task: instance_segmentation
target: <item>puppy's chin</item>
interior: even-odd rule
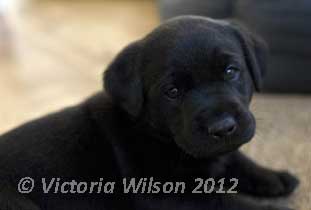
[[[238,149],[244,144],[250,141],[253,137],[255,132],[254,128],[251,127],[248,129],[242,134],[238,137],[234,139],[229,139],[217,140],[205,138],[196,138],[194,139],[193,137],[187,138],[183,136],[175,136],[175,141],[178,146],[186,153],[196,158],[210,158],[219,156],[234,151]]]

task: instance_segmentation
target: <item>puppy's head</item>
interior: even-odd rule
[[[186,152],[196,157],[209,157],[236,149],[241,145],[249,141],[253,137],[255,130],[255,120],[249,109],[249,105],[254,89],[259,90],[261,85],[261,75],[265,68],[266,47],[262,41],[237,25],[223,21],[216,21],[208,18],[191,16],[186,16],[173,19],[161,25],[144,38],[126,47],[116,58],[108,68],[105,74],[105,89],[115,102],[133,118],[141,119],[157,132],[161,133],[173,140]]]

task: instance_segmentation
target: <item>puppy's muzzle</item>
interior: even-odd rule
[[[201,137],[211,139],[219,140],[227,138],[229,138],[235,135],[238,129],[238,124],[233,115],[228,113],[221,113],[214,115],[206,115],[204,112],[196,116],[194,123],[195,123],[198,130],[194,129],[198,132]]]
[[[228,115],[224,115],[219,118],[211,122],[207,127],[208,134],[209,136],[214,138],[215,139],[220,139],[232,136],[235,132],[237,129],[237,124],[235,120],[232,116]]]

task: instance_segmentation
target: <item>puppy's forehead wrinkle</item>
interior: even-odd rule
[[[238,46],[233,40],[223,39],[214,35],[209,36],[200,34],[190,34],[182,37],[178,37],[174,42],[173,48],[169,49],[167,54],[169,59],[167,59],[168,63],[167,66],[180,68],[193,70],[194,69],[202,70],[205,69],[211,69],[215,65],[224,65],[230,63],[232,59],[236,61],[241,60],[242,54],[239,53]]]
[[[232,30],[229,23],[225,21],[217,21],[207,18],[197,16],[173,18],[162,25],[145,37],[145,53],[146,63],[151,65],[145,69],[152,69],[162,73],[172,69],[178,70],[197,71],[207,74],[209,71],[213,71],[215,65],[223,66],[233,60],[240,60],[239,55],[235,52],[239,51],[240,46],[236,37],[232,34]],[[235,56],[237,59],[230,59]]]
[[[231,51],[224,50],[217,48],[210,50],[211,52],[206,51],[202,50],[202,53],[189,53],[186,55],[182,55],[174,56],[174,59],[169,61],[165,68],[174,73],[173,75],[177,75],[182,74],[188,76],[188,79],[192,79],[196,82],[211,80],[216,79],[214,80],[219,80],[222,76],[225,69],[229,66],[235,66],[236,68],[243,69],[243,56],[239,53],[235,53]]]

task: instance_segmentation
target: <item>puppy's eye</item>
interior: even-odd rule
[[[176,87],[172,87],[168,89],[165,93],[168,97],[172,99],[176,99],[179,95],[179,91]]]
[[[239,78],[240,73],[239,69],[232,66],[230,66],[226,68],[224,74],[224,79],[227,80],[235,80]]]

